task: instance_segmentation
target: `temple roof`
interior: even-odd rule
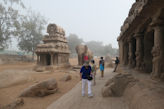
[[[118,36],[118,41],[128,29],[137,16],[139,15],[145,5],[147,4],[148,0],[136,0],[136,1],[132,6],[129,12],[128,16],[125,20],[123,25],[121,27],[121,32],[119,38]]]
[[[121,28],[121,32],[117,40],[119,41],[120,40],[124,40],[129,38],[127,37],[131,37],[135,34],[138,33],[142,33],[147,29],[147,30],[150,29],[151,25],[150,27],[151,23],[152,23],[156,21],[158,22],[160,22],[156,20],[161,18],[155,18],[158,17],[158,13],[159,11],[161,16],[162,14],[162,13],[164,6],[164,0],[136,0],[136,1],[132,6],[129,12],[129,14],[125,21],[124,22],[123,26]],[[148,26],[150,28],[147,28]],[[161,25],[161,22],[160,23]]]
[[[47,31],[48,35],[45,35],[43,39],[44,44],[43,42],[43,44],[38,44],[36,49],[35,52],[38,53],[44,53],[48,52],[59,53],[70,53],[70,51],[67,42],[68,44],[68,42],[65,36],[65,32],[63,28],[60,27],[55,24],[49,24],[47,28]]]

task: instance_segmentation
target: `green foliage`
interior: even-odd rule
[[[0,48],[4,48],[3,49],[8,47],[8,43],[9,39],[13,36],[17,36],[19,34],[20,24],[21,26],[20,22],[22,18],[22,15],[20,15],[18,10],[15,8],[13,8],[17,6],[23,8],[24,8],[24,6],[21,0],[2,0],[0,3]]]
[[[75,54],[76,52],[75,47],[76,49],[76,46],[84,42],[83,41],[83,40],[79,38],[76,34],[70,34],[67,38],[69,47],[72,54]]]
[[[36,14],[32,12],[28,12],[31,13],[26,17],[24,19],[21,26],[21,33],[19,37],[19,40],[18,45],[20,50],[26,51],[27,53],[32,52],[34,56],[35,49],[37,45],[38,44],[40,43],[43,37],[42,31],[44,30],[46,22],[45,18],[40,15],[41,14]]]

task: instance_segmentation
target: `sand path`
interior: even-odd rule
[[[93,98],[88,98],[87,96],[83,97],[81,95],[81,82],[80,82],[70,91],[64,95],[56,101],[49,106],[48,107],[47,109],[128,109],[128,106],[126,104],[124,99],[119,97],[114,98],[114,97],[103,98],[101,94],[101,90],[103,86],[108,79],[113,77],[116,74],[112,73],[112,69],[106,69],[105,73],[105,77],[102,79],[100,79],[100,75],[99,71],[96,77],[96,82],[97,82],[96,86],[92,86],[92,89],[94,96]]]

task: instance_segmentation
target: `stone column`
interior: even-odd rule
[[[53,53],[50,53],[51,59],[51,65],[53,65]]]
[[[119,42],[119,52],[120,64],[121,64],[125,63],[123,61],[123,51],[124,49],[123,48],[124,44],[123,46],[123,41],[121,39]]]
[[[43,65],[43,57],[41,53],[39,56],[40,57],[39,60],[40,65]]]
[[[129,50],[128,43],[126,42],[124,42],[123,47],[123,65],[128,65],[128,48]]]
[[[144,68],[144,47],[143,49],[144,46],[143,41],[144,35],[140,33],[137,34],[136,33],[134,37],[136,38],[136,53],[135,51],[136,59],[136,70],[143,70]]]
[[[39,65],[39,54],[37,54],[37,65]]]
[[[128,41],[129,49],[128,58],[129,62],[128,60],[128,66],[131,68],[133,68],[135,64],[134,54],[135,55],[133,52],[134,46],[133,48],[133,43],[132,38],[129,38]]]
[[[156,25],[155,27],[154,25],[154,46],[152,50],[153,60],[153,70],[151,76],[154,78],[163,78],[164,76],[164,74],[161,73],[164,73],[164,26],[160,26]]]

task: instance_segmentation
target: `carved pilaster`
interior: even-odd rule
[[[158,25],[154,26],[154,46],[152,50],[153,60],[153,69],[152,74],[151,74],[153,78],[160,78],[164,76],[162,73],[164,73],[164,27],[162,26],[156,26]]]
[[[120,64],[123,64],[123,49],[124,51],[123,47],[124,45],[122,40],[120,40],[119,43],[119,52]]]
[[[144,35],[139,33],[137,35],[136,33],[134,37],[136,38],[136,53],[135,51],[136,59],[136,70],[143,70],[144,68],[144,60],[143,62],[144,58],[143,60],[144,56],[144,48],[143,39]]]
[[[133,51],[134,47],[133,46],[133,41],[130,37],[128,40],[129,49],[128,58],[129,61],[127,62],[129,62],[128,65],[131,69],[132,68],[135,66],[135,62],[134,55],[135,55]]]
[[[129,47],[127,42],[123,42],[123,65],[128,65],[128,55]]]
[[[37,54],[37,65],[39,65],[39,54]]]
[[[53,65],[53,53],[50,54],[51,58],[51,65]]]

